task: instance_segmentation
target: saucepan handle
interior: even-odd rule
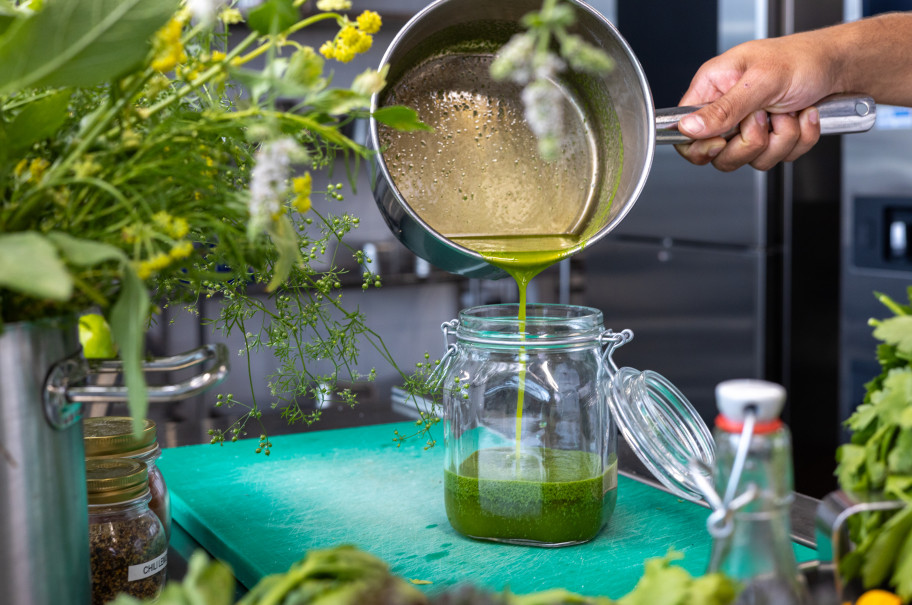
[[[837,94],[826,98],[816,104],[820,115],[821,135],[829,135],[865,132],[872,128],[876,118],[876,105],[872,97],[855,94]],[[703,105],[666,108],[656,110],[656,144],[675,144],[691,142],[693,140],[678,131],[678,122],[685,116],[701,108]],[[722,135],[727,139],[739,132],[736,128]]]

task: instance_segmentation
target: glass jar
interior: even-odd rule
[[[656,373],[617,368],[610,354],[634,337],[628,329],[618,334],[604,328],[601,311],[579,306],[530,304],[524,320],[518,318],[518,304],[477,306],[460,312],[459,319],[443,324],[444,335],[456,337],[429,380],[439,390],[443,407],[445,448],[444,495],[448,519],[456,531],[476,539],[541,546],[564,546],[591,541],[609,521],[617,498],[617,436],[619,427],[648,467],[658,469],[657,478],[684,497],[694,500],[701,498],[696,488],[681,487],[688,477],[687,461],[692,457],[712,461],[712,438],[706,426],[678,390]]]
[[[92,581],[92,605],[101,605],[112,600],[120,593],[143,599],[156,598],[165,584],[168,542],[161,519],[149,508],[150,496],[147,467],[142,461],[128,459],[91,459],[86,461],[86,475],[89,516],[90,562]]]
[[[149,506],[159,517],[163,524],[167,536],[170,536],[171,515],[170,510],[170,496],[163,476],[156,463],[161,454],[161,449],[157,442],[157,428],[154,421],[145,418],[140,434],[133,431],[133,418],[112,416],[88,418],[84,419],[84,433],[85,455],[87,459],[131,458],[144,462],[148,469],[148,477],[151,500]]]

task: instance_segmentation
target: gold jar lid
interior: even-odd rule
[[[110,416],[88,418],[84,419],[84,434],[85,454],[86,458],[113,456],[135,455],[154,448],[157,439],[156,424],[152,420],[144,419],[142,431],[138,434],[134,433],[133,426],[133,421],[131,417]]]
[[[146,464],[138,460],[130,459],[114,458],[110,459],[86,459],[86,480],[88,500],[88,504],[111,504],[129,501],[148,492],[148,473]]]

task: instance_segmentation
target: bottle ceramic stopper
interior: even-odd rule
[[[716,388],[716,399],[720,416],[716,424],[721,427],[734,432],[740,432],[749,409],[753,409],[758,427],[774,428],[780,424],[779,417],[782,411],[786,397],[786,390],[781,385],[767,381],[755,379],[737,379],[720,382]]]

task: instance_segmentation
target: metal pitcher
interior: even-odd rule
[[[93,401],[126,401],[126,388],[93,386],[85,384],[95,373],[119,371],[119,362],[107,361],[93,366],[81,357],[76,318],[5,324],[0,335],[0,521],[0,584],[5,602],[38,605],[84,604],[90,602],[90,571],[88,521],[82,419],[83,403]],[[227,350],[223,345],[211,345],[174,357],[146,362],[145,371],[173,370],[212,360],[212,368],[178,384],[148,389],[150,401],[176,401],[196,394],[220,382],[228,373]]]
[[[677,107],[656,110],[644,70],[632,50],[615,26],[596,10],[580,0],[567,0],[577,19],[570,32],[579,35],[589,43],[604,50],[614,61],[614,69],[602,76],[573,74],[573,88],[589,111],[600,149],[590,208],[577,233],[589,246],[618,226],[641,193],[652,164],[655,144],[679,144],[691,140],[677,131],[678,121],[697,107]],[[413,17],[398,33],[382,58],[382,65],[389,65],[388,79],[392,86],[372,98],[372,110],[383,105],[386,94],[402,76],[432,57],[463,52],[470,41],[473,48],[497,49],[519,30],[521,17],[540,8],[542,0],[436,0]],[[370,119],[370,145],[380,153],[374,154],[373,195],[393,234],[415,254],[443,270],[475,278],[504,278],[506,272],[487,263],[479,253],[456,243],[431,227],[398,189],[384,155],[376,119]],[[870,97],[847,95],[818,102],[822,134],[834,134],[866,131],[874,125],[876,106]],[[465,89],[472,91],[472,83],[466,80]]]

